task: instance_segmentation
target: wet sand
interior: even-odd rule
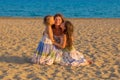
[[[42,18],[0,18],[0,80],[120,80],[120,19],[67,19],[69,20],[73,23],[74,27],[74,40],[75,38],[74,44],[75,48],[79,51],[82,52],[87,59],[91,59],[94,63],[92,65],[76,67],[66,66],[61,66],[57,64],[52,65],[50,66],[46,65],[42,65],[32,64],[29,61],[35,51],[36,48],[42,36],[42,33],[44,29],[44,24],[43,26]]]

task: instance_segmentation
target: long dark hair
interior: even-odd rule
[[[59,13],[58,13],[54,15],[54,19],[57,17],[61,17],[62,21],[62,23],[65,21],[63,15]]]
[[[73,27],[74,27],[72,23],[69,21],[65,21],[64,26],[65,27],[64,34],[66,34],[67,38],[67,43],[66,47],[69,49],[71,49],[73,44],[72,38],[73,34]]]
[[[54,15],[54,21],[56,17],[60,17],[62,20],[62,24],[65,20],[62,14],[58,13]],[[55,24],[54,25],[53,23],[52,28],[55,28]]]

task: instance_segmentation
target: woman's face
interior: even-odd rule
[[[61,17],[57,16],[55,19],[55,25],[58,26],[62,23],[62,21]]]
[[[62,32],[66,29],[64,25],[66,24],[62,23],[60,26],[60,27],[62,30]]]

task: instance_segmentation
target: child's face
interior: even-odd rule
[[[64,25],[66,24],[62,23],[60,26],[60,27],[62,30],[63,32],[65,30],[65,26]]]
[[[54,24],[54,17],[51,17],[50,20],[50,25]]]

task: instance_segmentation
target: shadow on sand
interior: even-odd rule
[[[30,58],[23,56],[25,57],[12,56],[0,56],[0,62],[12,63],[21,64],[30,63]]]

